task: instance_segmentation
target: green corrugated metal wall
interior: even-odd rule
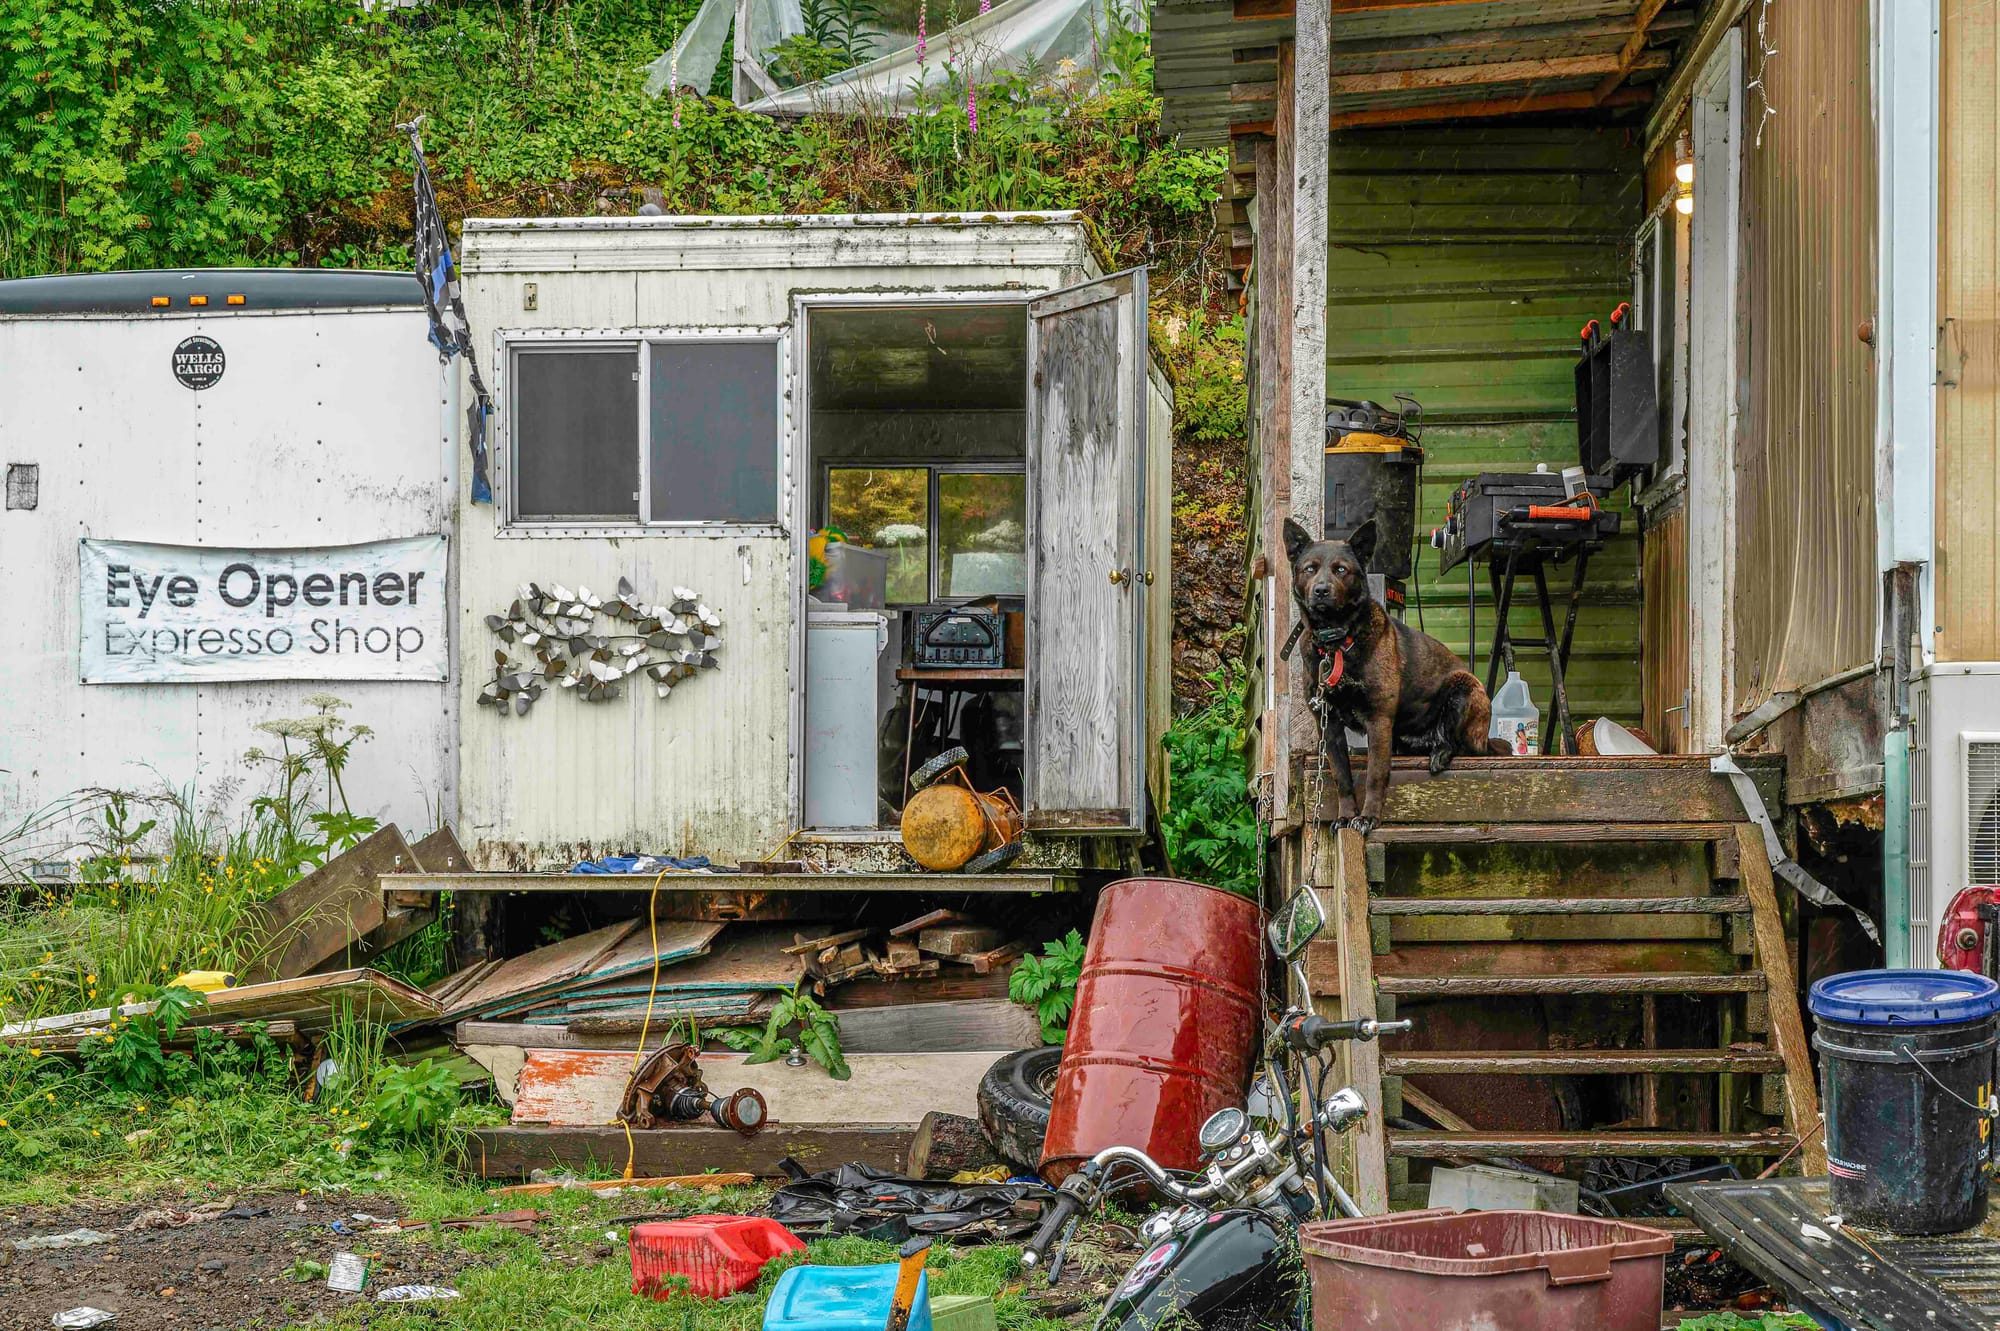
[[[1641,156],[1624,130],[1426,127],[1336,134],[1332,142],[1329,198],[1328,395],[1390,402],[1397,391],[1413,394],[1424,404],[1428,455],[1418,526],[1419,557],[1408,620],[1417,624],[1416,592],[1426,630],[1466,655],[1468,616],[1466,566],[1439,578],[1436,552],[1425,544],[1459,482],[1483,471],[1531,470],[1540,461],[1557,470],[1576,461],[1572,371],[1580,326],[1628,299],[1630,236],[1641,219]],[[1628,513],[1626,534],[1593,562],[1567,679],[1573,715],[1636,722],[1641,706],[1638,542]],[[1483,678],[1494,613],[1483,570],[1478,570],[1478,665]],[[1547,670],[1528,652],[1522,669],[1546,715],[1550,700]],[[1518,608],[1510,618],[1516,635],[1540,636],[1539,616]],[[1533,591],[1524,579],[1515,603]]]

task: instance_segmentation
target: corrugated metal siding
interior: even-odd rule
[[[2000,95],[1996,95],[1996,71],[2000,71],[2000,7],[1988,0],[1942,0],[1940,52],[1942,135],[1939,175],[1940,237],[1938,315],[1942,328],[1935,485],[1937,656],[1948,661],[2000,660],[2000,411],[1995,408],[2000,386],[2000,177]]]
[[[1690,627],[1687,594],[1687,514],[1684,506],[1675,506],[1671,512],[1654,518],[1642,537],[1644,707],[1642,724],[1661,752],[1676,753],[1686,751],[1690,671]]]
[[[495,510],[461,496],[462,839],[479,867],[546,865],[599,853],[641,851],[707,855],[730,862],[771,853],[791,831],[792,630],[798,604],[793,536],[603,535],[499,535]],[[859,225],[827,219],[771,218],[468,225],[465,248],[467,309],[481,357],[491,357],[496,330],[791,326],[794,296],[1031,292],[1080,281],[1090,260],[1081,225],[1056,219],[941,225],[908,220]],[[481,620],[507,606],[521,581],[555,581],[607,594],[623,575],[646,597],[680,584],[695,589],[724,616],[722,663],[660,700],[643,688],[601,705],[551,695],[525,717],[503,717],[473,700],[492,672],[493,638]],[[788,385],[786,459],[792,457],[796,412]],[[538,284],[537,310],[522,310],[524,282]],[[504,366],[491,366],[497,401],[504,404]],[[788,483],[783,513],[801,512]]]
[[[1428,453],[1418,526],[1418,573],[1408,620],[1417,624],[1416,592],[1421,592],[1423,626],[1464,656],[1469,623],[1465,568],[1439,579],[1435,552],[1423,545],[1458,483],[1479,473],[1575,464],[1574,379],[1578,327],[1629,297],[1629,235],[1640,220],[1641,158],[1622,130],[1440,127],[1336,134],[1330,158],[1329,395],[1389,402],[1396,391],[1411,393],[1425,405]],[[1572,711],[1580,719],[1606,713],[1629,723],[1640,714],[1638,541],[1627,534],[1594,561],[1567,678]],[[1493,613],[1483,567],[1477,569],[1480,671],[1483,675]],[[1545,709],[1550,699],[1546,668],[1526,652],[1523,671]],[[1518,607],[1511,624],[1520,636],[1540,636],[1538,612]]]
[[[1875,283],[1875,160],[1870,78],[1870,6],[1867,0],[1822,0],[1811,5],[1773,3],[1750,13],[1750,32],[1767,23],[1768,60],[1751,44],[1747,76],[1763,82],[1745,95],[1744,194],[1749,404],[1736,460],[1736,503],[1733,706],[1741,714],[1778,691],[1807,685],[1872,659],[1879,631],[1875,543],[1874,356],[1857,331],[1873,314]]]
[[[376,732],[355,748],[344,782],[355,811],[421,830],[452,810],[455,767],[451,685],[425,682],[306,681],[85,686],[79,681],[79,537],[249,549],[348,544],[450,530],[451,506],[436,367],[421,310],[0,319],[0,461],[40,465],[39,507],[0,513],[0,567],[12,577],[13,647],[0,680],[0,826],[81,788],[106,787],[145,792],[193,787],[198,806],[240,817],[267,781],[242,763],[245,750],[274,744],[258,723],[310,714],[306,696],[328,692],[351,703],[346,717]],[[227,374],[199,395],[177,384],[167,370],[174,345],[196,331],[214,338],[227,354]]]

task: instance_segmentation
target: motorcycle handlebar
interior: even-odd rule
[[[1082,1209],[1082,1199],[1069,1190],[1065,1189],[1058,1192],[1040,1226],[1022,1252],[1021,1262],[1024,1269],[1031,1270],[1041,1266],[1048,1252],[1072,1218]]]
[[[1309,1013],[1286,1022],[1282,1028],[1282,1038],[1289,1047],[1304,1052],[1316,1052],[1340,1040],[1354,1039],[1366,1042],[1383,1035],[1407,1032],[1414,1027],[1410,1020],[1383,1022],[1369,1017],[1347,1021],[1335,1021]]]

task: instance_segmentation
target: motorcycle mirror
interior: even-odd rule
[[[1301,886],[1279,906],[1272,916],[1267,927],[1267,936],[1273,950],[1281,960],[1289,962],[1304,952],[1309,943],[1322,932],[1326,924],[1326,917],[1316,892],[1311,886]]]

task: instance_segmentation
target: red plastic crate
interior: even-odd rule
[[[665,1301],[681,1291],[702,1298],[716,1299],[736,1294],[754,1284],[765,1264],[775,1257],[801,1250],[806,1246],[779,1223],[767,1218],[726,1215],[697,1215],[673,1221],[635,1224],[629,1234],[634,1293]]]

